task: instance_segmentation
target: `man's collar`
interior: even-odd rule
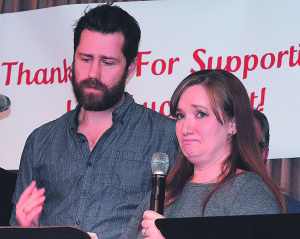
[[[113,111],[112,116],[113,114],[113,123],[118,122],[116,121],[122,120],[122,124],[123,123],[128,119],[129,119],[130,114],[133,110],[135,101],[134,100],[130,95],[129,93],[125,92],[125,100],[122,105],[117,108],[117,109]],[[78,120],[79,114],[81,107],[80,105],[77,105],[75,109],[74,109],[76,113],[75,114],[74,122],[77,128],[79,121]]]
[[[129,114],[133,111],[134,107],[134,103],[135,103],[133,98],[131,97],[129,93],[125,92],[125,100],[121,106],[116,109],[113,113],[113,123],[119,121],[117,120],[122,120],[123,123],[128,119],[131,114]]]

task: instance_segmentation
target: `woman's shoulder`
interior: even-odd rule
[[[243,182],[247,182],[251,181],[256,182],[263,182],[263,181],[260,176],[253,172],[241,171],[239,171],[234,178],[234,181]]]
[[[234,193],[234,192],[240,194],[245,194],[245,195],[254,193],[257,194],[261,193],[264,194],[268,193],[270,197],[272,194],[269,188],[266,183],[260,176],[255,173],[251,172],[247,172],[243,171],[245,172],[240,172],[235,176],[228,182],[225,185],[225,191],[229,190]]]
[[[261,201],[259,200],[265,201],[269,201],[276,202],[275,198],[273,194],[267,184],[260,176],[255,173],[251,172],[243,172],[238,174],[234,177],[230,183],[228,183],[226,189],[230,191],[234,197],[243,198],[245,198],[242,200],[251,200],[256,201],[254,200]]]
[[[239,215],[262,214],[267,214],[280,213],[280,211],[275,198],[273,194],[265,182],[260,176],[255,173],[249,172],[241,172],[236,175],[228,185],[224,189],[228,196],[225,200],[228,207],[228,214],[233,215]]]

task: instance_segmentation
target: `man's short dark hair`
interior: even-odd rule
[[[126,59],[126,65],[127,67],[132,63],[138,52],[138,47],[141,35],[141,31],[137,21],[130,15],[124,10],[117,6],[112,6],[112,2],[107,4],[101,4],[94,8],[86,10],[83,16],[79,19],[75,25],[74,34],[74,55],[79,44],[82,32],[86,29],[104,34],[122,33],[124,37],[124,43],[122,48],[122,52]]]
[[[269,134],[270,129],[268,120],[266,116],[260,111],[256,109],[254,109],[253,112],[254,119],[256,119],[260,125],[262,132],[263,136],[261,142],[259,142],[259,145],[261,149],[268,148],[269,146],[270,132]]]

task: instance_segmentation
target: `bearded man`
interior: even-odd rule
[[[99,238],[118,238],[126,227],[134,211],[144,197],[151,189],[151,169],[150,165],[152,156],[155,152],[163,152],[169,155],[171,166],[176,159],[178,144],[175,132],[175,121],[143,106],[136,104],[130,94],[124,91],[126,79],[135,69],[137,62],[137,55],[140,38],[140,29],[135,19],[125,11],[118,7],[111,4],[105,4],[89,10],[78,20],[74,32],[74,54],[72,68],[72,80],[73,90],[78,103],[77,107],[59,118],[40,127],[33,131],[27,140],[23,151],[13,200],[14,208],[10,222],[12,226],[32,227],[43,226],[76,226],[88,232],[96,233]]]

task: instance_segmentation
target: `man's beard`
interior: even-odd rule
[[[127,74],[128,70],[125,70],[123,75],[119,83],[111,88],[110,89],[104,84],[100,80],[88,78],[90,79],[83,80],[78,84],[76,80],[74,65],[72,67],[72,81],[73,91],[77,100],[78,104],[88,111],[104,111],[110,109],[117,104],[121,100],[124,93],[125,86]],[[99,90],[101,90],[101,94],[89,93],[85,93],[84,90],[85,87],[93,88]]]

